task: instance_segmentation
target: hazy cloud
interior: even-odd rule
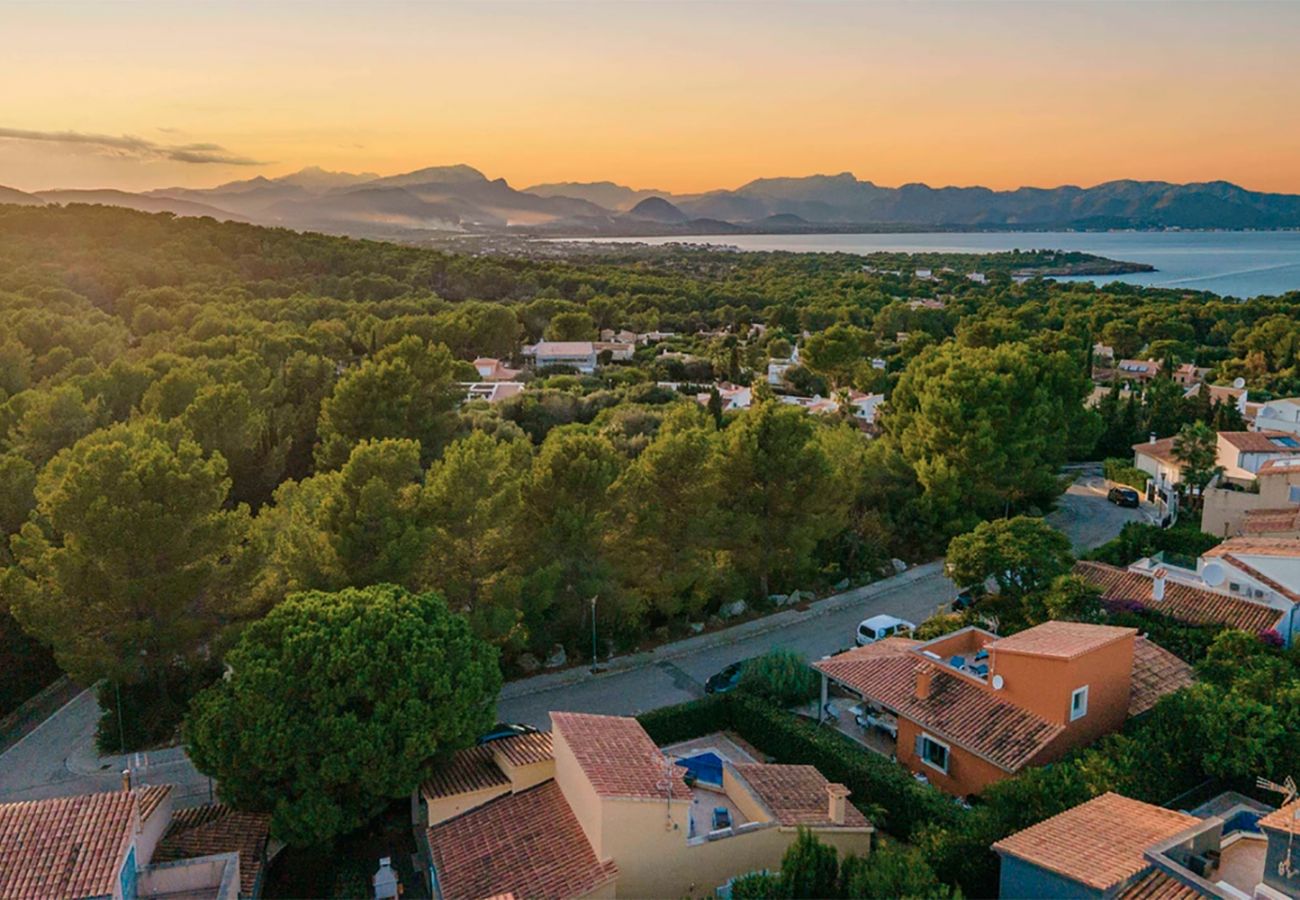
[[[209,143],[165,144],[130,135],[117,136],[69,131],[39,131],[0,127],[0,139],[42,142],[88,147],[106,155],[145,160],[165,160],[195,164],[215,164],[241,166],[264,165],[264,162],[230,153],[221,145]]]

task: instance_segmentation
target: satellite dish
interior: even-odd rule
[[[1245,379],[1241,377],[1238,377],[1233,380],[1232,385],[1233,388],[1238,389],[1244,388],[1246,385]]]
[[[1208,585],[1212,587],[1218,587],[1225,581],[1226,573],[1222,565],[1216,562],[1210,562],[1205,564],[1202,570],[1201,575],[1202,580]]]
[[[996,690],[1001,690],[1004,686],[1004,678],[1000,675],[994,675],[992,679],[992,687]]]

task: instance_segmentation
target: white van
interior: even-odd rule
[[[856,640],[858,647],[873,643],[895,635],[912,633],[916,627],[913,623],[888,615],[878,615],[861,621],[857,627]]]

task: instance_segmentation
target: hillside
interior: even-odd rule
[[[46,202],[38,196],[0,185],[0,204],[29,205],[42,205]]]

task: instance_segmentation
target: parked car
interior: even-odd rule
[[[709,694],[720,694],[730,692],[738,686],[743,674],[744,668],[749,660],[741,660],[728,666],[708,678],[705,683],[705,691]]]
[[[476,745],[483,745],[493,741],[522,734],[537,733],[538,729],[532,726],[520,723],[497,723],[493,728],[476,739]]]
[[[893,616],[885,615],[878,615],[859,622],[856,634],[856,642],[858,646],[862,646],[873,643],[895,635],[912,633],[916,627],[913,623]]]
[[[959,612],[968,609],[985,596],[987,592],[981,585],[975,585],[958,590],[959,591],[951,604],[952,611]]]
[[[1140,504],[1140,495],[1136,490],[1130,487],[1113,487],[1108,492],[1107,497],[1108,501],[1122,507],[1138,508]]]

